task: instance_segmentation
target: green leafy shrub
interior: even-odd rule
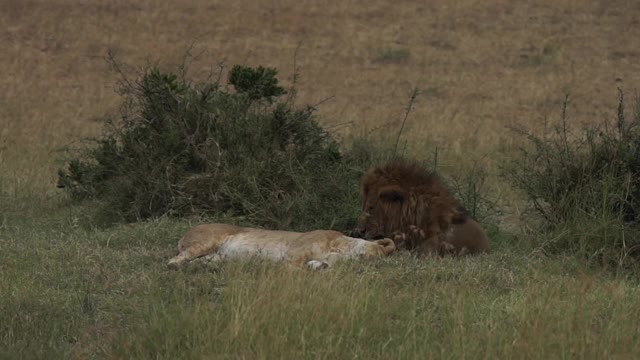
[[[501,210],[498,205],[498,199],[490,195],[487,184],[489,176],[486,170],[480,163],[476,162],[461,174],[455,174],[445,178],[452,192],[461,204],[468,212],[470,216],[492,231],[497,231],[497,226],[494,222],[496,218],[502,214]]]
[[[358,212],[357,183],[361,168],[354,166],[342,155],[338,144],[316,121],[313,107],[295,107],[291,101],[279,99],[287,92],[277,84],[276,69],[236,66],[230,71],[229,82],[233,90],[217,81],[194,84],[183,78],[153,68],[147,71],[135,82],[124,82],[122,111],[118,119],[106,119],[104,134],[74,154],[65,167],[59,170],[59,185],[76,201],[91,199],[100,201],[102,212],[117,220],[132,221],[163,215],[180,216],[199,214],[232,216],[252,224],[283,229],[350,228]]]
[[[631,119],[626,118],[623,92],[620,93],[615,126],[605,123],[598,126],[585,126],[580,133],[573,133],[568,125],[567,111],[568,97],[565,101],[560,125],[539,136],[524,130],[517,130],[528,139],[528,145],[521,149],[522,156],[505,168],[505,176],[526,195],[536,212],[553,231],[553,239],[545,242],[545,249],[553,251],[569,251],[592,257],[614,259],[619,264],[630,262],[640,256],[640,240],[636,224],[640,213],[640,125],[640,112],[637,106]]]

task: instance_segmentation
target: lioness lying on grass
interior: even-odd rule
[[[394,252],[396,248],[394,242],[389,239],[370,241],[348,237],[336,231],[326,230],[318,230],[304,233],[285,231],[275,231],[252,228],[247,228],[224,224],[206,224],[196,226],[190,229],[181,239],[178,246],[179,254],[171,259],[167,265],[171,268],[175,268],[194,259],[202,257],[212,261],[218,261],[228,259],[246,259],[257,257],[275,261],[282,261],[297,267],[306,266],[314,270],[329,267],[337,260],[361,257],[367,259],[385,256]]]

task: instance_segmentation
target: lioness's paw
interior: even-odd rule
[[[325,262],[317,260],[311,260],[306,263],[306,266],[312,270],[319,270],[324,269],[329,267],[329,264]]]

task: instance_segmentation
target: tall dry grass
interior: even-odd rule
[[[521,124],[536,126],[559,111],[564,92],[571,92],[575,103],[573,116],[583,122],[596,121],[613,114],[617,86],[632,88],[638,81],[638,8],[631,2],[550,1],[522,4],[502,0],[482,3],[469,0],[453,3],[444,0],[426,3],[373,1],[366,4],[317,1],[215,2],[196,0],[177,2],[153,0],[100,3],[68,0],[32,1],[5,0],[0,5],[0,43],[4,44],[0,62],[4,75],[0,80],[0,165],[9,178],[6,188],[28,176],[43,191],[54,182],[54,149],[100,131],[92,119],[117,109],[116,78],[103,59],[111,48],[120,60],[136,68],[151,58],[170,68],[180,63],[186,50],[193,44],[192,52],[198,59],[192,69],[195,74],[203,74],[220,61],[277,67],[281,74],[292,76],[294,61],[300,72],[299,86],[301,102],[321,103],[320,110],[326,125],[341,134],[378,129],[395,132],[413,86],[423,90],[407,123],[405,138],[411,141],[425,141],[465,158],[470,150],[486,154],[515,141],[504,125]],[[382,53],[404,53],[400,60],[376,61]]]

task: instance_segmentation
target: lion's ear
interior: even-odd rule
[[[379,199],[386,202],[401,202],[405,200],[406,196],[406,191],[400,187],[395,185],[390,185],[381,188],[378,193]]]

